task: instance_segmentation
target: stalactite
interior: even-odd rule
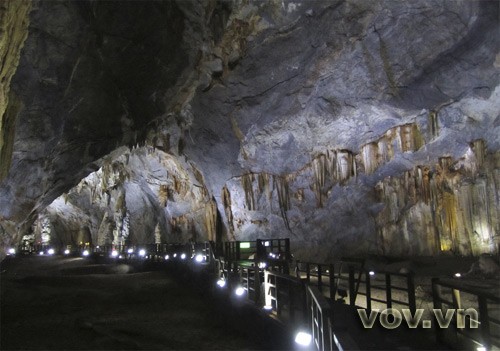
[[[408,124],[399,127],[399,142],[400,148],[402,152],[416,151],[422,147],[424,143],[423,144],[423,139],[418,128],[417,124]]]
[[[284,221],[286,228],[290,231],[290,227],[287,214],[287,211],[290,210],[290,197],[288,179],[285,177],[273,176],[273,183],[276,188],[278,197],[278,201],[281,215]]]
[[[222,190],[222,200],[226,216],[228,223],[230,233],[234,238],[234,220],[231,205],[231,196],[229,191],[227,187],[225,185]]]
[[[208,240],[215,241],[216,239],[216,229],[217,211],[217,207],[215,201],[211,200],[212,201],[209,201],[205,207],[205,215],[204,222]]]
[[[374,143],[369,143],[362,146],[361,150],[361,154],[362,160],[364,167],[364,172],[367,174],[371,174],[378,168],[379,164],[379,152],[378,143],[372,142]]]
[[[336,156],[337,164],[336,162],[337,168],[336,172],[337,176],[337,181],[342,184],[343,184],[351,178],[356,176],[357,174],[355,157],[353,155],[349,150],[338,150]]]
[[[470,147],[480,150],[472,163],[467,163],[467,158],[455,162],[449,157],[441,157],[435,166],[418,166],[399,177],[388,177],[377,185],[376,191],[381,202],[385,204],[384,210],[377,215],[377,223],[381,239],[379,243],[381,252],[393,252],[399,250],[437,255],[441,252],[449,252],[462,255],[479,255],[483,253],[498,253],[500,238],[496,233],[499,229],[498,212],[499,201],[497,196],[500,177],[497,162],[499,152],[489,154],[485,152],[485,146],[481,141]],[[414,228],[415,232],[411,234],[412,242],[397,236],[405,234],[403,228]],[[476,164],[481,166],[475,166],[464,172],[463,167],[468,164]],[[397,247],[390,245],[395,240],[400,240]],[[477,173],[471,174],[472,170]]]
[[[314,178],[314,183],[312,188],[316,196],[317,203],[317,207],[319,208],[323,207],[324,202],[326,199],[326,195],[324,191],[325,183],[329,167],[328,164],[328,159],[326,155],[322,154],[312,160],[312,166]]]
[[[243,175],[241,178],[241,183],[245,196],[245,203],[248,210],[256,210],[254,193],[253,188],[254,175],[251,173],[250,173]]]
[[[155,227],[154,234],[154,240],[155,244],[160,244],[162,243],[161,236],[160,224],[158,222]]]
[[[366,175],[367,174],[372,174],[377,168],[393,159],[395,154],[395,146],[402,152],[413,152],[419,150],[424,144],[424,140],[417,124],[411,123],[389,129],[384,135],[375,141],[366,144],[361,147],[361,157]]]
[[[434,110],[431,110],[428,115],[428,127],[430,135],[434,138],[438,136],[439,136],[439,129],[438,116],[438,112]]]
[[[166,184],[161,184],[159,188],[159,192],[158,197],[159,203],[162,207],[166,207],[167,206],[168,198],[168,185]]]
[[[260,194],[265,193],[268,200],[269,201],[270,201],[272,197],[272,193],[270,187],[270,175],[266,173],[259,173],[258,176],[258,187]]]

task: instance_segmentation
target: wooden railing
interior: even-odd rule
[[[218,255],[219,250],[212,242],[181,244],[152,244],[136,246],[124,245],[120,246],[110,245],[95,246],[85,245],[74,247],[75,252],[86,250],[107,257],[115,250],[125,259],[135,259],[142,248],[147,252],[144,258],[181,262],[180,255],[185,254],[185,262],[193,262],[197,254],[203,255],[204,262],[211,265],[216,279],[223,279],[228,282],[234,281],[245,289],[247,297],[259,306],[265,304],[279,320],[295,328],[308,324],[316,350],[324,351],[342,347],[338,337],[331,328],[331,302],[346,298],[351,306],[357,306],[368,309],[408,308],[414,316],[416,309],[414,274],[382,271],[370,271],[364,268],[362,260],[343,259],[333,264],[321,264],[309,262],[297,262],[296,277],[288,274],[287,266],[290,256],[288,239],[266,239],[249,242],[231,242],[224,245],[225,256]],[[432,281],[432,292],[435,310],[443,311],[444,317],[449,309],[456,311],[448,328],[436,328],[439,341],[450,344],[454,347],[481,348],[488,350],[500,347],[500,298],[498,288],[494,292],[485,289],[471,288],[458,279],[434,279]],[[34,245],[29,248],[34,253],[48,249],[49,245]],[[171,267],[186,267],[182,263]],[[196,272],[206,272],[206,268]],[[62,253],[64,249],[55,250]],[[261,296],[262,283],[264,288]]]
[[[320,291],[315,286],[307,286],[306,300],[309,313],[309,322],[314,348],[319,351],[333,350],[331,342],[332,338],[331,317],[331,309],[329,304]]]
[[[294,327],[298,327],[302,325],[306,315],[305,294],[305,286],[301,280],[292,276],[272,271],[265,271],[264,276],[264,282],[265,308],[270,309],[275,316],[285,323]]]
[[[224,256],[228,261],[251,260],[257,260],[274,259],[289,260],[291,257],[289,239],[259,239],[255,241],[237,241],[224,243]]]
[[[323,295],[333,301],[347,298],[351,301],[355,301],[357,296],[358,284],[356,284],[356,279],[359,279],[359,275],[363,268],[364,260],[360,259],[353,259],[341,258],[343,259],[333,264],[322,264],[310,262],[305,262],[297,261],[296,268],[296,276],[310,284],[316,286]]]
[[[254,302],[258,302],[260,295],[260,285],[261,287],[260,269],[254,265],[246,264],[238,264],[237,268],[239,276],[239,281],[241,285],[245,290],[248,299]]]
[[[350,296],[365,296],[365,299],[350,299],[351,306],[357,305],[365,308],[370,311],[375,306],[381,308],[393,308],[397,309],[408,308],[412,314],[415,313],[416,308],[414,274],[411,272],[407,273],[377,272],[365,270],[356,272],[352,267],[349,275],[351,278],[349,284],[350,290],[356,292]]]
[[[455,311],[453,318],[450,324],[444,328],[436,328],[438,340],[457,348],[473,348],[478,349],[481,347],[487,350],[500,349],[500,298],[498,289],[498,285],[489,290],[485,289],[473,288],[466,285],[459,279],[448,279],[432,278],[432,288],[434,309],[441,310],[444,317],[449,309]]]

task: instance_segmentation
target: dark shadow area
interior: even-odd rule
[[[45,257],[30,256],[21,258],[8,258],[1,263],[1,350],[118,350],[126,349],[149,350],[263,350],[290,349],[284,346],[280,333],[275,333],[276,325],[272,326],[255,308],[242,304],[231,304],[224,296],[212,293],[208,280],[194,281],[175,269],[167,272],[162,264],[154,263],[117,264],[95,259]]]

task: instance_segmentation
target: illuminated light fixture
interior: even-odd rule
[[[237,296],[241,296],[245,293],[245,289],[242,287],[238,287],[237,289],[236,287],[235,293]]]
[[[270,305],[266,305],[262,307],[264,308],[263,309],[267,311],[270,311],[274,308]]]
[[[374,276],[375,274],[375,272],[373,271],[369,271],[369,275],[371,276]]]
[[[175,259],[177,257],[177,253],[174,253],[173,256]]]
[[[101,246],[96,246],[97,249],[101,248],[99,247]]]
[[[67,248],[64,252],[65,255],[69,255],[70,254],[70,250],[68,249]]]
[[[249,249],[250,247],[250,242],[241,242],[239,246],[241,250],[242,249]]]
[[[270,246],[270,242],[269,241],[265,241],[264,244],[265,247],[269,247]]]
[[[259,268],[262,269],[266,268],[267,267],[267,263],[265,262],[259,262],[258,265]]]
[[[130,254],[134,253],[133,252],[133,250],[134,249],[130,248],[126,251]]]
[[[118,251],[114,250],[111,252],[111,257],[112,257],[114,258],[119,256],[119,255]]]
[[[44,251],[40,251],[39,254],[39,255],[43,256],[44,255]]]
[[[312,339],[312,335],[308,333],[304,332],[299,332],[296,334],[295,341],[296,343],[302,346],[309,346],[311,343]]]
[[[51,249],[48,250],[48,255],[53,255],[55,252],[55,250],[51,248]]]
[[[221,288],[225,287],[226,285],[226,281],[222,278],[218,280],[216,284]]]
[[[82,254],[82,255],[86,257],[87,256],[89,256],[89,251],[88,250],[84,250]]]
[[[10,255],[14,255],[16,251],[14,248],[9,248],[8,251],[9,256]]]
[[[454,277],[459,278],[461,277],[461,273],[456,273],[455,272]]]
[[[142,248],[139,252],[139,256],[143,257],[146,256],[146,251],[143,249]]]
[[[186,259],[186,254],[184,253],[182,253],[180,257],[182,260]]]
[[[478,347],[477,346],[476,351],[487,351],[486,347],[482,346]]]
[[[199,254],[195,256],[195,261],[199,263],[203,262],[204,260],[204,256],[200,254]]]
[[[121,255],[119,255],[118,258],[120,258],[120,259],[124,257]]]
[[[165,255],[164,259],[165,257],[165,260],[169,260],[170,258],[170,256],[169,255]]]
[[[268,254],[270,255],[269,256],[272,258],[276,258],[276,255],[272,252]]]

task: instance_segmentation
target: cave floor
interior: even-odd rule
[[[274,349],[268,342],[250,336],[226,318],[227,314],[221,313],[199,293],[179,284],[162,271],[131,271],[132,267],[125,265],[114,266],[94,263],[80,258],[30,257],[12,258],[2,261],[1,288],[1,350],[113,350],[132,349],[151,350],[155,349],[170,350],[237,350]]]

